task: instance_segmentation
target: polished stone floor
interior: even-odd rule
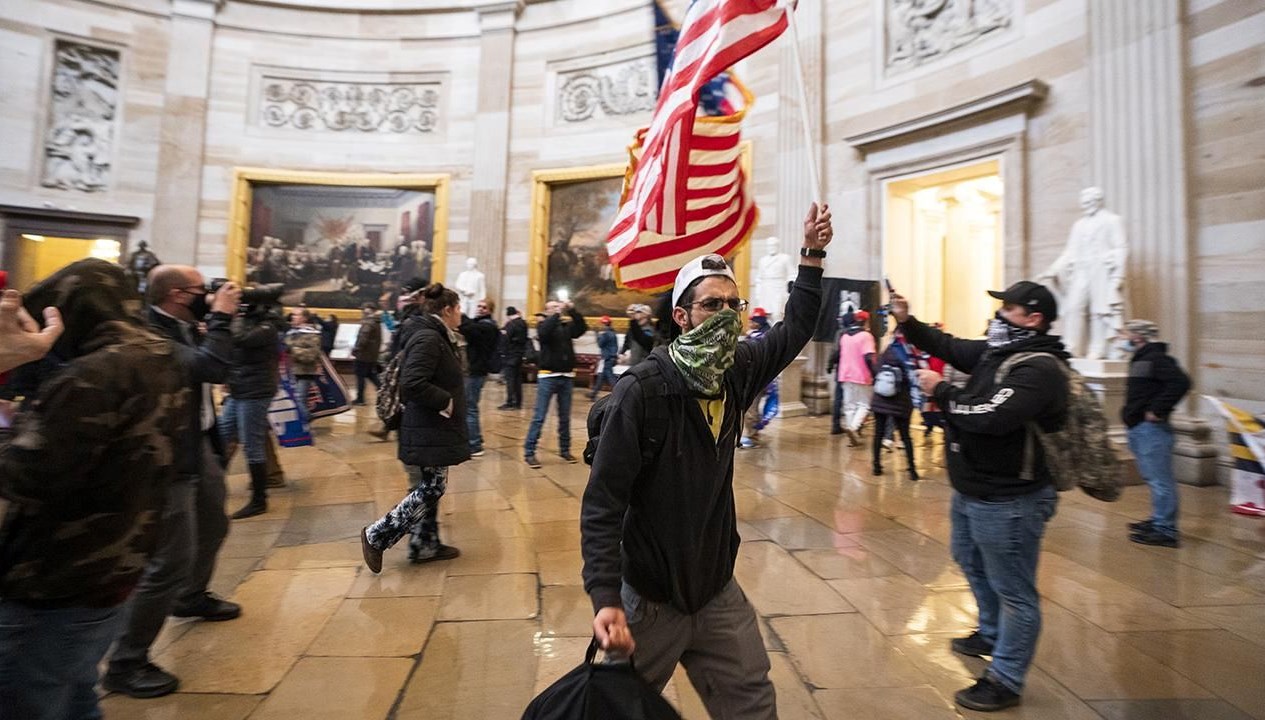
[[[449,563],[411,567],[404,544],[387,553],[383,574],[375,577],[361,565],[358,529],[400,500],[407,486],[393,445],[369,437],[371,407],[318,422],[317,446],[281,452],[290,487],[272,493],[269,514],[233,524],[213,587],[244,605],[243,617],[228,623],[170,622],[157,646],[156,661],[181,677],[181,692],[158,700],[104,699],[107,720],[197,720],[517,719],[532,696],[583,659],[592,613],[581,587],[578,516],[588,468],[559,460],[553,419],[546,426],[539,471],[520,461],[530,411],[496,412],[501,388],[490,384],[483,401],[488,454],[454,469],[442,507],[442,532],[464,555]],[[972,629],[974,602],[947,550],[949,499],[939,446],[918,449],[924,480],[914,484],[893,470],[904,462],[887,454],[888,476],[871,477],[867,455],[828,435],[825,417],[775,421],[763,448],[739,451],[735,489],[743,539],[736,574],[761,616],[782,718],[933,719],[958,717],[951,695],[980,672],[983,662],[950,653],[948,638]],[[1115,505],[1067,492],[1048,528],[1040,570],[1045,627],[1023,705],[1001,717],[1073,720],[1229,720],[1265,717],[1265,522],[1230,515],[1224,488],[1181,488],[1185,542],[1180,550],[1142,547],[1126,542],[1126,523],[1147,516],[1148,492],[1135,486]],[[680,671],[666,693],[688,719],[707,717]],[[239,467],[230,477],[231,507],[244,502],[246,479]],[[589,404],[577,390],[573,426],[579,439]]]

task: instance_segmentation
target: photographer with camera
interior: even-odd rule
[[[208,292],[201,272],[190,266],[160,265],[147,275],[148,321],[151,329],[171,342],[177,363],[186,374],[191,392],[186,429],[177,448],[177,477],[167,488],[158,543],[132,598],[103,682],[105,689],[139,698],[159,697],[175,691],[179,679],[151,662],[148,654],[168,615],[216,621],[238,618],[242,608],[208,591],[218,552],[229,530],[224,508],[226,493],[223,449],[215,432],[215,409],[209,386],[224,382],[229,373],[232,350],[231,322],[241,294],[236,284],[226,283],[215,293]]]
[[[227,385],[228,393],[219,422],[219,432],[226,445],[236,441],[242,447],[247,463],[251,485],[251,500],[231,516],[234,520],[249,518],[266,512],[267,465],[268,409],[279,386],[280,337],[288,325],[278,303],[283,287],[275,284],[243,290],[238,317],[233,320],[233,359]]]

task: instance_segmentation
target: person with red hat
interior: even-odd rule
[[[838,342],[837,352],[829,364],[829,371],[837,375],[832,413],[832,435],[847,433],[851,447],[859,446],[858,430],[864,422],[870,410],[869,401],[873,379],[871,369],[876,350],[875,338],[867,329],[870,318],[868,311],[859,310],[852,314],[852,322],[844,327]]]
[[[609,383],[611,389],[614,388],[616,380],[614,368],[618,361],[619,349],[619,342],[617,334],[612,330],[612,319],[607,314],[600,317],[601,328],[597,331],[597,343],[601,356],[599,373],[595,375],[589,396],[589,400],[595,400],[599,391]]]
[[[773,380],[759,394],[748,410],[744,418],[744,427],[747,431],[742,434],[739,446],[745,449],[757,447],[759,443],[759,434],[777,413],[778,399],[777,379]],[[754,307],[750,314],[750,328],[745,340],[757,341],[770,331],[768,312],[762,307]]]

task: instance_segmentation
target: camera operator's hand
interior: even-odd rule
[[[891,315],[897,323],[903,323],[907,321],[910,315],[909,304],[907,300],[901,295],[893,292],[890,297],[890,303]]]
[[[232,315],[236,313],[239,305],[242,292],[240,286],[230,280],[223,284],[215,294],[211,303],[211,311]]]
[[[927,369],[919,369],[917,372],[917,378],[920,388],[924,394],[929,395],[933,394],[935,389],[943,380],[943,376],[937,372]]]

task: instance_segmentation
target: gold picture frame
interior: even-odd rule
[[[270,186],[303,186],[345,188],[384,188],[433,194],[433,219],[430,232],[430,278],[432,282],[443,282],[447,260],[450,174],[353,173],[287,170],[249,167],[239,167],[234,170],[227,248],[226,270],[228,277],[240,283],[247,281],[247,259],[250,248],[253,207],[256,190]],[[332,314],[342,320],[357,320],[361,317],[358,307],[322,307],[309,304],[310,309],[323,315]],[[417,257],[426,257],[421,250]]]
[[[620,163],[573,168],[537,170],[533,172],[532,211],[530,233],[529,283],[527,301],[527,317],[529,324],[534,324],[534,314],[543,311],[550,282],[549,269],[551,215],[554,191],[560,187],[616,179],[623,181],[627,165]],[[744,242],[733,254],[732,263],[739,287],[744,293],[749,287],[751,259],[750,242]],[[628,320],[622,307],[610,307],[613,327],[622,332],[627,330]],[[751,151],[750,142],[742,142],[742,166],[748,182],[750,182]],[[599,317],[585,315],[590,327],[596,328]]]

